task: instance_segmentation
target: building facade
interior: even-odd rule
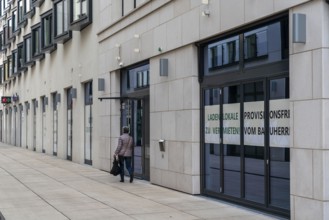
[[[139,0],[82,1],[64,0],[44,1],[20,0],[13,1],[0,0],[2,17],[2,75],[3,105],[0,112],[1,141],[76,162],[88,164],[103,170],[109,170],[122,125],[128,125],[135,141],[134,170],[136,176],[155,184],[192,194],[201,194],[294,219],[328,219],[329,215],[328,167],[329,163],[328,125],[329,91],[325,83],[328,77],[329,15],[329,4],[324,0]]]

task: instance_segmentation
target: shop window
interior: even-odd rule
[[[32,58],[35,59],[35,60],[44,58],[44,54],[41,53],[41,27],[39,23],[31,28],[32,36],[31,41],[32,39]]]
[[[143,70],[145,71],[138,71],[137,74],[137,81],[136,81],[137,83],[136,88],[141,88],[150,86],[149,85],[149,71],[147,70]]]
[[[81,30],[87,26],[92,23],[92,0],[70,0],[70,29],[73,30],[77,30],[77,31]]]
[[[209,62],[208,65],[209,69],[213,69],[230,65],[236,64],[239,60],[239,43],[238,36],[234,36],[236,37],[229,38],[209,45],[208,48],[208,58]]]
[[[63,43],[70,39],[71,37],[71,32],[69,29],[69,17],[68,4],[68,0],[60,0],[55,2],[54,3],[54,20],[55,18],[54,25],[55,25],[54,30],[54,41],[56,42]]]
[[[135,90],[139,90],[148,89],[149,87],[149,64],[145,64],[147,65],[142,65],[138,67],[127,70],[124,75],[122,80],[123,84],[123,92],[124,94],[134,92]]]
[[[25,36],[24,39],[24,65],[26,66],[35,64],[34,63],[34,61],[32,59],[32,38],[30,33],[29,35]]]
[[[52,10],[51,10],[42,15],[41,16],[41,34],[42,38],[41,39],[41,43],[42,51],[44,52],[46,51],[51,52],[55,50],[57,45],[53,44],[53,17]]]
[[[268,47],[267,42],[268,44],[267,35],[267,28],[262,28],[255,31],[250,32],[245,34],[244,42],[245,56],[245,60],[258,58],[266,56],[268,53]]]

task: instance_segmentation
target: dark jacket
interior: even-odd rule
[[[128,134],[126,132],[119,137],[117,149],[116,148],[115,154],[118,154],[120,156],[129,157],[133,156],[132,155],[134,144],[133,138]]]

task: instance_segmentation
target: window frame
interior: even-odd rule
[[[50,53],[57,49],[57,47],[55,43],[54,42],[54,20],[53,11],[52,9],[48,11],[41,15],[41,51],[44,52],[48,52]],[[50,25],[49,30],[46,30],[45,23],[45,19],[49,19],[50,18],[48,25]],[[47,34],[51,35],[47,37],[51,38],[49,44],[46,44],[45,39],[46,34]],[[50,33],[47,32],[49,31]]]
[[[69,16],[70,20],[69,21],[70,23],[69,28],[70,30],[79,31],[83,30],[86,27],[90,24],[92,23],[92,13],[93,9],[92,4],[92,0],[83,0],[79,0],[80,6],[80,14],[78,14],[79,18],[78,19],[74,19],[74,0],[69,0]],[[87,1],[86,3],[87,9],[87,13],[88,14],[84,15],[81,10],[83,1]]]
[[[41,47],[42,46],[41,42],[42,34],[41,27],[41,23],[39,23],[31,27],[31,31],[32,49],[32,59],[35,60],[41,60],[45,57]],[[36,49],[37,45],[38,43],[38,51],[36,51]],[[38,37],[38,39],[34,39],[36,38],[37,35]],[[37,34],[34,32],[38,31]]]
[[[26,68],[25,63],[24,54],[25,56],[24,42],[20,42],[22,43],[17,44],[17,53],[18,71],[21,72],[23,71],[24,73],[27,69],[27,66]]]
[[[24,11],[24,0],[18,0],[17,3],[17,21],[18,27],[25,27],[27,25],[27,21]],[[22,4],[21,6],[19,5]]]
[[[44,2],[44,0],[32,0],[32,2],[31,2],[33,7],[40,7]]]
[[[23,57],[24,61],[24,67],[31,66],[35,65],[35,61],[33,60],[32,51],[32,35],[31,33],[25,36],[24,37],[23,45],[24,50],[23,55],[24,53]],[[28,49],[27,40],[29,39],[30,58],[27,62],[27,47]]]
[[[35,12],[35,8],[33,7],[32,0],[24,0],[23,7],[24,9],[23,10],[25,19],[32,18],[34,16]],[[27,12],[27,2],[30,2],[29,6],[29,10]]]
[[[54,14],[53,12],[54,24],[54,42],[57,43],[65,43],[72,38],[72,32],[70,29],[70,15],[69,4],[69,0],[54,0],[53,5]],[[63,24],[62,22],[63,27],[63,32],[59,34],[57,34],[58,16],[57,9],[58,11],[57,5],[61,3],[63,3],[63,8],[62,6],[63,11],[62,15],[61,13]],[[66,13],[67,19],[66,17],[67,23],[67,30],[64,30],[65,28],[64,29],[65,23],[64,25],[65,19],[65,13],[64,9],[65,9],[64,5],[66,1]]]
[[[20,34],[21,30],[21,29],[18,22],[18,12],[17,8],[16,8],[12,10],[12,33],[14,37]]]

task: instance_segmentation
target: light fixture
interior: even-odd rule
[[[98,78],[98,91],[105,91],[105,79],[103,78]]]
[[[203,10],[201,15],[205,17],[206,16],[210,16],[210,10],[209,9],[205,9]]]
[[[209,0],[203,0],[201,1],[204,6],[204,7],[201,14],[203,16],[208,16],[209,18],[210,14],[209,5]]]
[[[135,48],[134,51],[135,53],[139,53],[140,51],[140,49],[139,48]]]
[[[116,43],[115,46],[117,48],[121,47],[120,46],[120,44]]]
[[[138,34],[134,34],[134,38],[139,38],[141,36]]]
[[[293,14],[293,43],[306,43],[306,15],[304,14],[295,13],[297,14]]]
[[[162,58],[159,60],[160,71],[159,69],[160,75],[161,76],[168,76],[168,59]]]

